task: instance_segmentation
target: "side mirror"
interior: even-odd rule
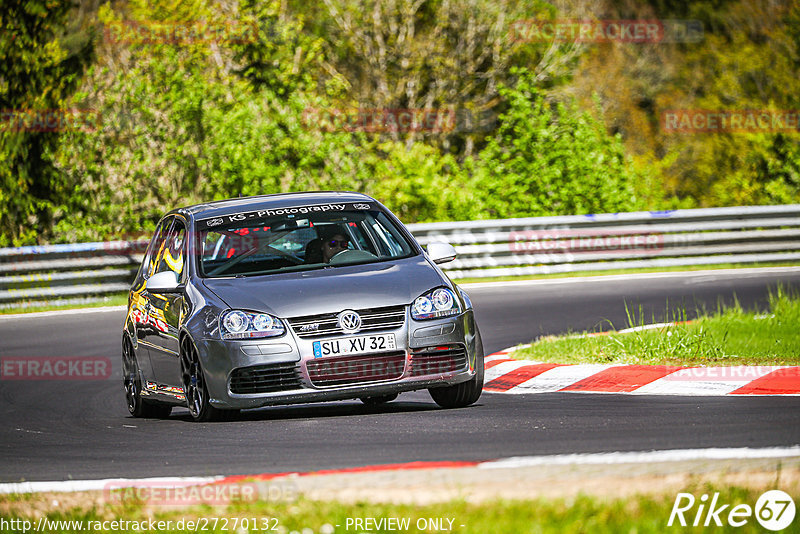
[[[155,294],[164,293],[179,293],[183,291],[183,286],[180,286],[176,274],[172,271],[162,271],[151,276],[146,282],[145,289],[150,292]]]
[[[451,245],[447,243],[438,242],[434,242],[427,245],[427,252],[432,261],[437,264],[441,264],[449,262],[455,259],[457,255],[455,248]]]

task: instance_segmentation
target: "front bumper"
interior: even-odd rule
[[[450,385],[470,380],[475,374],[478,341],[472,309],[458,316],[430,321],[413,321],[408,314],[402,327],[391,330],[374,331],[369,334],[395,334],[396,350],[348,357],[314,358],[313,342],[327,338],[310,339],[298,336],[291,328],[283,337],[258,340],[229,340],[209,339],[195,340],[205,372],[210,401],[218,409],[243,409],[274,405],[341,400],[383,395]]]

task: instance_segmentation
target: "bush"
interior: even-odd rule
[[[502,87],[500,93],[509,107],[500,117],[499,131],[472,164],[474,168],[473,188],[480,197],[480,217],[496,218],[631,211],[643,207],[634,190],[635,174],[631,164],[625,157],[621,138],[608,134],[603,123],[571,102],[550,102],[537,87],[531,73],[520,69],[515,87]]]

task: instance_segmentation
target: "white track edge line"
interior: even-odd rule
[[[486,289],[494,287],[536,285],[561,284],[612,281],[626,281],[632,279],[665,278],[671,278],[691,276],[727,275],[740,274],[738,275],[793,273],[800,271],[800,266],[786,266],[782,267],[746,268],[714,269],[695,271],[675,271],[605,275],[569,277],[527,280],[516,280],[493,282],[475,282],[459,284],[457,278],[455,281],[459,286],[468,289]]]
[[[800,457],[800,445],[789,447],[762,448],[758,449],[748,448],[721,448],[660,450],[633,452],[619,452],[514,457],[481,463],[476,467],[480,469],[515,468],[533,466],[639,463],[674,462],[700,460],[761,459],[796,457]]]
[[[476,463],[474,467],[480,469],[503,469],[533,466],[597,465],[610,464],[670,462],[700,460],[771,459],[800,457],[800,444],[791,447],[755,448],[725,448],[683,449],[598,453],[571,454],[512,457]],[[149,487],[161,487],[165,488],[207,484],[225,480],[225,476],[220,475],[211,477],[163,477],[136,479],[117,478],[113,479],[4,483],[0,483],[0,494],[96,491],[111,487],[116,490],[127,487],[136,487],[145,484]]]
[[[98,491],[110,488],[117,490],[123,488],[146,486],[152,488],[172,488],[208,484],[216,482],[224,478],[223,476],[214,476],[196,477],[157,477],[136,479],[120,478],[115,478],[95,480],[38,481],[32,481],[13,483],[0,483],[0,494],[12,494],[57,492],[61,493],[66,492]]]

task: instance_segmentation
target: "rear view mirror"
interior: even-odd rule
[[[172,271],[162,271],[151,276],[147,281],[145,287],[147,291],[157,294],[162,293],[177,293],[182,292],[183,287],[179,285],[176,274]]]
[[[427,249],[428,254],[432,261],[437,264],[441,264],[449,262],[455,259],[457,255],[455,248],[451,245],[447,243],[436,242],[428,244]]]

